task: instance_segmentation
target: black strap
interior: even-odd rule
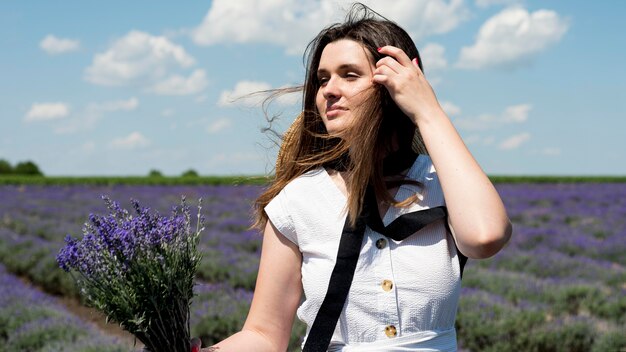
[[[366,198],[365,202],[368,206],[364,215],[367,219],[367,225],[375,231],[397,241],[401,241],[410,236],[424,227],[440,219],[445,219],[445,225],[448,231],[451,232],[447,219],[447,208],[444,206],[440,206],[410,213],[404,214],[397,218],[385,227],[379,215],[376,200],[373,191],[366,192]],[[455,241],[454,243],[460,268],[460,273],[461,279],[468,258],[460,252]],[[376,211],[368,211],[376,206]]]
[[[374,192],[372,187],[368,187],[366,192],[363,210],[357,219],[356,228],[350,228],[348,216],[346,219],[342,233],[335,266],[332,271],[327,292],[308,335],[303,352],[325,352],[328,347],[349,291],[360,252],[366,225],[367,224],[371,229],[395,240],[401,241],[433,222],[447,218],[447,211],[445,206],[437,207],[401,215],[385,228],[380,217]],[[457,254],[460,266],[461,276],[467,259],[457,248]]]
[[[401,241],[418,231],[429,224],[440,219],[446,218],[447,214],[446,207],[442,206],[432,208],[421,211],[412,212],[402,215],[385,227],[380,217],[374,193],[370,188],[366,193],[365,202],[367,206],[366,210],[367,224],[372,230],[398,241]]]
[[[361,215],[357,221],[356,227],[351,229],[348,216],[344,225],[341,238],[336,262],[331,275],[328,290],[309,333],[303,352],[326,351],[328,347],[349,291],[358,259],[365,230],[365,223],[364,219]]]

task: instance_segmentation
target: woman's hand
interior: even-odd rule
[[[392,46],[384,46],[378,50],[381,54],[388,55],[377,62],[372,81],[386,87],[392,98],[401,110],[417,125],[418,121],[427,118],[435,112],[442,110],[433,90],[420,69],[417,62],[417,58],[411,60],[402,49]]]

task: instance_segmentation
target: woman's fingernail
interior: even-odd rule
[[[382,47],[378,47],[377,50],[379,53],[382,49]]]

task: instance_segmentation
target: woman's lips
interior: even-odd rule
[[[344,111],[348,110],[347,109],[343,107],[339,106],[332,106],[328,108],[326,112],[327,117],[333,117],[337,116]]]

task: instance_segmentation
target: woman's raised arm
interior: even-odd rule
[[[378,61],[374,72],[373,81],[385,86],[398,106],[418,127],[438,175],[443,190],[449,217],[449,222],[459,250],[465,255],[471,258],[485,258],[494,255],[504,246],[511,236],[512,228],[502,201],[495,188],[467,148],[451,122],[441,107],[432,88],[424,76],[415,59],[411,60],[401,49],[391,46],[385,46],[378,51],[388,56]]]
[[[236,351],[283,352],[287,350],[294,318],[302,295],[301,272],[301,254],[297,246],[285,237],[268,221],[264,231],[260,265],[254,294],[250,310],[245,323],[241,331],[209,349],[218,352]]]

